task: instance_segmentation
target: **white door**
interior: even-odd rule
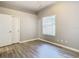
[[[13,39],[12,37],[13,41],[12,39],[13,43],[16,43],[20,41],[20,17],[16,16],[11,17],[13,18],[13,22],[12,20],[13,24],[12,26],[13,30]]]
[[[14,25],[13,20],[14,20],[12,16],[11,15],[1,14],[0,15],[0,47],[12,44],[14,43],[14,33],[15,33],[14,29]],[[16,24],[15,23],[15,25],[16,25]]]

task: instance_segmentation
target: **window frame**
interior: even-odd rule
[[[42,35],[52,36],[56,36],[56,15],[51,15],[53,16],[48,16],[43,17],[41,23],[42,21],[42,30],[41,28],[42,32]],[[54,16],[52,17],[55,17],[55,34],[54,35],[52,34],[53,35],[48,34],[44,34],[43,31],[43,18],[50,17]],[[53,26],[53,25],[52,24],[52,26]]]

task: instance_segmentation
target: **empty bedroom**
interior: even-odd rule
[[[34,1],[19,1],[15,0],[17,1],[0,1],[0,58],[79,58],[79,1],[47,1],[40,1],[42,0],[37,1],[33,0]]]

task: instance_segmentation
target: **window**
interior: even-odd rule
[[[55,36],[55,25],[56,27],[55,22],[55,16],[50,16],[48,17],[44,17],[42,20],[42,33],[45,35],[50,35]]]

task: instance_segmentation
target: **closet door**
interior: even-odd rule
[[[13,19],[12,24],[13,22],[12,26],[13,30],[12,28],[13,34],[12,38],[13,37],[12,39],[14,40],[12,40],[14,44],[15,43],[16,43],[20,41],[20,17],[18,16],[12,16]]]
[[[13,40],[12,37],[13,36],[12,25],[13,23],[12,22],[13,20],[11,15],[1,14],[0,15],[0,47],[8,45],[13,43],[12,40]]]

